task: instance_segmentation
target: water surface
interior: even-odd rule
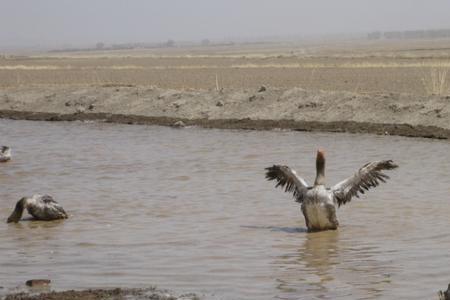
[[[317,133],[207,130],[198,128],[176,129],[154,126],[137,126],[94,123],[55,123],[0,120],[0,143],[13,147],[13,161],[0,165],[0,220],[5,220],[20,197],[37,193],[47,193],[54,196],[67,210],[71,218],[60,222],[25,221],[17,224],[0,224],[0,294],[10,291],[32,278],[49,278],[56,290],[98,287],[142,287],[153,285],[170,289],[177,293],[194,292],[209,299],[431,299],[450,282],[450,144],[444,141],[368,135]],[[338,210],[339,230],[319,233],[306,233],[299,205],[288,195],[264,180],[264,168],[275,163],[289,164],[309,182],[313,182],[315,150],[323,146],[327,151],[327,179],[331,185],[349,176],[367,161],[391,158],[401,166],[390,173],[391,180]]]

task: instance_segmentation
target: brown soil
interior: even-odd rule
[[[436,82],[436,71],[444,74],[450,67],[450,39],[429,41],[374,42],[370,41],[301,45],[277,45],[273,44],[233,47],[178,48],[148,50],[49,54],[28,57],[0,56],[0,111],[3,118],[39,120],[102,120],[121,123],[171,125],[180,120],[188,125],[221,128],[258,129],[279,128],[310,131],[362,132],[448,139],[450,127],[450,79]],[[260,91],[262,84],[267,88]]]
[[[168,90],[142,86],[91,86],[87,87],[47,86],[21,88],[5,88],[0,91],[0,117],[14,119],[57,121],[90,120],[130,124],[172,125],[178,121],[182,121],[187,125],[194,125],[209,128],[248,129],[265,130],[277,128],[304,131],[317,131],[367,133],[446,139],[450,138],[450,97],[434,96],[427,97],[408,94],[380,93],[364,93],[309,91],[298,88],[286,89],[267,87],[265,91],[233,90],[212,91],[204,90]]]
[[[255,89],[262,84],[285,89],[299,87],[309,90],[344,91],[360,93],[372,92],[403,93],[418,95],[430,95],[429,87],[432,83],[431,69],[449,69],[450,40],[420,41],[374,42],[367,41],[313,44],[273,44],[246,46],[191,48],[117,51],[45,54],[39,56],[17,57],[0,56],[0,87],[14,87],[34,85],[92,85],[117,84],[157,86],[162,89],[216,89],[216,83],[221,88],[232,90],[241,89]],[[445,95],[450,93],[446,88]]]
[[[418,137],[442,139],[450,139],[450,130],[445,129],[433,126],[414,126],[406,124],[383,124],[365,123],[349,121],[331,122],[314,122],[287,120],[262,120],[240,119],[219,119],[215,120],[201,119],[191,119],[129,115],[97,113],[85,114],[68,114],[25,112],[2,110],[0,113],[0,118],[4,118],[20,120],[63,121],[84,121],[93,120],[111,123],[131,124],[152,125],[175,126],[176,122],[181,121],[187,126],[200,126],[206,128],[235,129],[256,130],[287,129],[297,131],[313,131],[336,132],[363,133],[372,133],[380,135],[394,135],[410,137]]]
[[[23,293],[11,294],[6,296],[4,300],[142,300],[146,299],[157,300],[195,300],[200,298],[193,294],[189,294],[178,296],[179,297],[171,295],[165,291],[160,291],[154,288],[146,289],[125,289],[117,288],[115,289],[93,289],[78,291],[73,290],[58,292],[51,292],[34,295]]]

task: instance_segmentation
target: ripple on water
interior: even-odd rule
[[[157,126],[132,126],[92,123],[54,123],[0,120],[0,135],[4,144],[14,145],[14,161],[0,167],[0,219],[5,220],[20,197],[38,192],[54,195],[70,214],[70,219],[52,223],[28,221],[0,226],[0,281],[5,288],[0,293],[4,293],[35,276],[52,279],[52,287],[58,289],[125,286],[134,287],[157,285],[180,292],[196,292],[210,299],[298,299],[299,295],[305,299],[399,299],[408,295],[420,299],[430,299],[450,282],[450,236],[448,195],[450,162],[449,142],[383,136],[292,132],[262,132],[207,130],[190,128],[181,131]],[[291,197],[264,180],[264,168],[275,163],[287,164],[293,167],[311,183],[314,176],[314,152],[319,146],[327,149],[328,183],[333,184],[348,176],[369,160],[390,158],[397,162],[401,168],[391,173],[390,181],[338,210],[340,230],[307,234],[299,207]],[[34,153],[43,154],[38,160]]]

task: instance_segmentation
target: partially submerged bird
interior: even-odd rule
[[[363,193],[370,188],[378,186],[380,182],[385,182],[389,177],[380,171],[393,169],[399,167],[391,160],[387,160],[371,162],[366,164],[362,167],[352,176],[342,181],[330,188],[325,187],[325,155],[323,150],[318,150],[316,161],[316,178],[313,186],[309,186],[304,179],[298,176],[296,172],[287,166],[277,165],[266,168],[266,179],[277,181],[276,187],[280,186],[285,188],[285,192],[292,192],[297,202],[301,203],[301,208],[305,219],[306,225],[309,231],[316,231],[332,229],[337,229],[339,224],[336,217],[336,208],[350,201],[354,196],[359,197],[359,193]]]
[[[439,294],[439,300],[450,300],[450,285],[449,283],[447,290],[445,291],[439,291],[438,296]]]
[[[27,209],[28,213],[33,216],[37,220],[41,220],[48,221],[68,218],[68,216],[64,210],[51,196],[47,195],[34,195],[31,197],[24,197],[18,201],[12,214],[7,218],[7,223],[15,222],[16,223],[21,219],[24,209]]]
[[[10,147],[5,146],[1,146],[0,151],[0,162],[6,162],[10,160],[11,158],[11,151]]]

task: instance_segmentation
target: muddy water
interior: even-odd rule
[[[52,194],[70,214],[70,219],[60,222],[25,221],[18,224],[0,224],[0,293],[7,293],[30,278],[50,278],[54,289],[101,287],[141,287],[153,285],[179,292],[195,292],[207,299],[403,299],[431,299],[450,282],[450,143],[441,141],[365,135],[283,132],[226,131],[189,128],[180,130],[162,127],[83,123],[54,123],[0,120],[0,143],[13,146],[14,161],[0,165],[0,219],[4,222],[19,197],[36,193]],[[320,233],[307,233],[299,207],[289,195],[273,188],[273,184],[264,180],[263,168],[274,163],[290,164],[311,183],[314,175],[314,152],[319,145],[327,150],[327,176],[330,185],[350,175],[368,160],[392,158],[402,167],[390,173],[390,181],[338,210],[340,230]]]

